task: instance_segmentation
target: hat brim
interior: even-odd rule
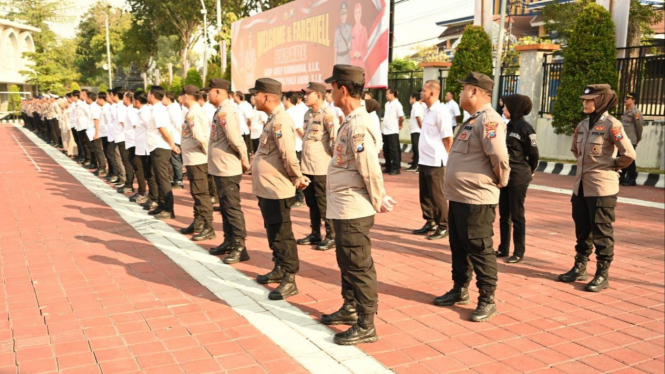
[[[338,81],[338,78],[334,77],[330,77],[328,78],[323,82],[328,83],[332,83]]]
[[[260,90],[256,88],[250,88],[249,91],[249,93],[254,94],[258,93],[259,91],[260,93]]]
[[[602,96],[599,94],[588,94],[584,95],[581,95],[580,98],[583,99],[587,100],[589,99],[593,99],[599,96]]]

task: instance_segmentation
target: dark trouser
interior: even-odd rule
[[[121,157],[122,163],[124,165],[125,173],[124,179],[125,179],[125,187],[132,188],[134,177],[134,172],[133,167],[130,161],[130,152],[125,148],[126,144],[123,140],[123,142],[116,143],[119,152]]]
[[[86,130],[80,130],[82,131],[77,131],[78,137],[80,141],[81,145],[81,150],[80,154],[86,162],[92,162],[92,157],[93,153],[91,149],[92,144],[91,143],[87,135]]]
[[[243,135],[243,139],[246,145],[248,160],[251,156],[252,150],[252,142],[250,133],[245,135]]]
[[[74,128],[71,129],[72,135],[76,144],[77,150],[77,158],[82,158],[83,154],[82,142],[81,141],[79,132]]]
[[[500,190],[499,210],[500,218],[500,231],[501,241],[499,247],[500,252],[510,253],[511,231],[513,229],[512,235],[514,246],[514,255],[523,257],[525,252],[525,238],[526,234],[525,221],[525,213],[524,204],[529,184],[525,183],[520,185],[504,187]]]
[[[242,175],[223,177],[215,176],[214,178],[221,210],[223,225],[224,237],[230,239],[241,239],[244,241],[247,235],[244,214],[241,208],[241,202],[239,190]]]
[[[428,222],[433,222],[441,228],[448,229],[448,205],[444,195],[444,185],[445,167],[435,167],[423,165],[419,165],[420,170],[419,175],[419,181],[420,203],[424,219]]]
[[[614,245],[613,228],[612,224],[615,220],[615,209],[617,201],[617,195],[597,197],[585,197],[582,185],[580,182],[579,192],[577,196],[573,194],[571,199],[572,207],[572,214],[575,224],[576,244],[575,248],[577,253],[588,258],[591,254],[594,246],[597,260],[612,262],[614,253]]]
[[[51,142],[57,144],[55,145],[60,145],[62,144],[59,126],[59,122],[58,119],[53,118],[55,119],[51,119],[47,120],[50,128],[50,138]]]
[[[296,274],[299,269],[299,261],[297,247],[294,235],[292,229],[292,225],[290,213],[294,201],[294,197],[283,199],[267,199],[258,197],[259,206],[263,217],[268,239],[269,246],[272,251],[275,264],[280,266],[286,272]]]
[[[474,205],[450,201],[449,214],[449,234],[452,259],[452,277],[456,287],[468,288],[474,271],[476,275],[476,284],[479,290],[490,291],[495,291],[497,282],[497,262],[493,247],[493,223],[495,219],[495,205]]]
[[[116,152],[117,144],[114,142],[108,142],[107,138],[103,136],[104,147],[104,154],[108,163],[109,167],[109,175],[113,176],[117,176],[119,178],[123,178],[118,172],[119,168],[116,162]]]
[[[170,161],[171,164],[173,169],[173,182],[182,182],[183,178],[183,165],[182,154],[178,154],[172,153]],[[206,169],[207,171],[207,167],[206,165]]]
[[[207,178],[208,184],[208,191],[210,195],[211,199],[213,197],[217,198],[218,197],[218,193],[214,177],[213,175],[208,174]]]
[[[134,154],[133,161],[133,166],[137,179],[138,187],[139,185],[138,193],[145,196],[147,191],[146,186],[149,186],[151,194],[147,197],[151,200],[156,201],[157,198],[156,193],[157,189],[153,174],[152,173],[152,164],[150,160],[150,156],[135,155],[135,148],[130,148],[132,154]]]
[[[24,123],[24,127],[29,130],[32,130],[32,125],[29,119],[30,118],[26,113],[22,113],[21,116],[22,119]]]
[[[414,168],[418,166],[419,162],[419,143],[420,133],[411,133],[412,155],[413,155],[411,165]]]
[[[337,234],[336,245],[336,256],[342,279],[342,296],[345,302],[355,306],[359,314],[375,314],[378,309],[377,276],[371,253],[371,241],[369,234],[374,222],[374,215],[368,217],[346,220],[333,219],[334,230]]]
[[[259,138],[255,139],[251,139],[252,143],[252,152],[255,154],[258,149],[259,144],[260,140]]]
[[[327,200],[326,189],[327,175],[305,175],[310,179],[311,183],[305,188],[304,193],[305,201],[310,210],[310,218],[311,232],[320,235],[321,231],[321,220],[324,219],[327,237],[334,239],[335,237],[334,231],[331,220],[325,219],[327,210]]]
[[[96,140],[92,140],[92,148],[94,152],[95,158],[97,162],[97,166],[99,170],[106,171],[106,166],[107,166],[105,157],[104,152],[103,144],[106,140],[106,137],[101,137]]]
[[[389,135],[383,135],[384,141],[384,157],[386,161],[386,167],[388,171],[395,170],[400,170],[401,166],[401,152],[399,140],[399,134],[391,134]]]
[[[172,167],[170,161],[172,151],[168,149],[157,148],[152,151],[150,155],[154,174],[159,193],[158,198],[159,206],[165,211],[172,213],[174,213],[174,200],[172,191],[171,180]]]
[[[297,202],[304,202],[305,198],[303,190],[299,189],[296,189],[296,193],[295,197]],[[302,155],[302,151],[296,151],[296,153],[299,163],[299,165],[301,165]]]
[[[637,175],[637,171],[635,159],[631,164],[622,170],[621,169],[620,177],[620,181],[621,183],[626,182],[631,183],[635,181],[636,181]],[[634,144],[633,145],[633,146],[636,150],[637,146],[638,145]],[[621,155],[619,154],[616,156],[618,157]]]
[[[187,176],[190,183],[190,192],[194,202],[193,212],[195,219],[200,219],[211,225],[213,221],[212,212],[213,214],[212,205],[209,193],[207,180],[208,170],[208,166],[207,163],[198,165],[185,166],[187,172]]]

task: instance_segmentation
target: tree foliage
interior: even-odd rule
[[[561,81],[552,113],[553,119],[552,124],[557,134],[572,134],[576,126],[584,118],[580,96],[587,85],[592,84],[610,84],[614,90],[617,86],[616,56],[615,43],[615,27],[610,15],[603,7],[594,3],[590,3],[582,10],[571,33],[568,46],[564,52],[564,61]]]
[[[197,87],[202,88],[203,86],[202,78],[199,72],[194,68],[192,68],[187,71],[187,75],[185,80],[184,85],[193,85]]]
[[[631,0],[630,6],[628,32],[627,39],[627,46],[639,46],[646,40],[650,39],[654,33],[653,26],[659,23],[663,20],[663,7],[656,8],[655,6],[642,4],[639,0]],[[634,58],[640,52],[636,50],[631,52]]]
[[[108,88],[105,84],[101,83],[103,84],[100,84],[98,88],[98,92],[108,92]]]
[[[177,95],[179,95],[180,94],[182,90],[184,85],[183,84],[182,78],[178,75],[177,75],[173,77],[173,80],[171,84],[167,86],[167,90]],[[200,86],[197,87],[201,88]]]
[[[462,89],[462,84],[457,80],[463,80],[469,73],[473,71],[485,74],[492,77],[492,45],[489,37],[481,26],[468,25],[465,29],[452,61],[452,65],[448,76],[446,80],[446,91],[452,92],[456,100],[459,100],[459,95]]]
[[[8,111],[17,115],[20,114],[21,100],[20,91],[18,85],[11,85],[9,88],[9,92],[10,92],[8,100]]]
[[[80,91],[81,89],[78,83],[76,82],[72,82],[69,87],[70,91],[72,91],[76,90]]]

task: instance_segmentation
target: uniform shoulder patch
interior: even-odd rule
[[[531,142],[531,146],[533,147],[537,147],[537,135],[535,134],[530,134],[529,137]]]
[[[353,135],[354,145],[356,152],[359,153],[363,152],[365,148],[364,147],[364,139],[365,135],[364,133],[362,134],[355,134]]]
[[[641,114],[638,112],[636,112],[634,116],[635,119],[639,119]]]
[[[485,124],[485,130],[486,136],[490,139],[491,139],[495,138],[497,134],[498,124],[497,122],[489,122]]]
[[[325,121],[329,128],[332,128],[334,126],[333,117],[332,115],[328,115],[325,117]]]
[[[220,123],[221,126],[225,126],[227,124],[226,119],[226,112],[220,112],[218,115],[218,116]]]
[[[283,134],[282,131],[282,125],[277,123],[273,125],[273,129],[277,138],[281,138]]]
[[[613,136],[615,140],[615,141],[619,141],[623,139],[623,134],[622,127],[621,125],[617,125],[615,124],[610,131]]]

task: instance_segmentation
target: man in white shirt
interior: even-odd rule
[[[164,106],[166,106],[170,121],[170,125],[169,130],[173,138],[174,143],[179,147],[181,145],[183,118],[182,108],[176,99],[175,94],[171,92],[167,92],[162,102]],[[183,163],[182,154],[177,154],[174,152],[171,156],[170,162],[173,170],[173,180],[171,184],[173,188],[184,188],[183,181]]]
[[[135,200],[136,203],[141,205],[146,210],[154,209],[158,207],[158,188],[153,171],[152,163],[150,154],[147,148],[147,132],[151,116],[151,111],[146,93],[141,91],[134,94],[133,105],[136,111],[136,123],[133,122],[134,132],[135,155],[134,164],[135,169],[139,186],[139,195]],[[146,183],[148,188],[146,189]]]
[[[335,110],[336,115],[338,116],[339,122],[341,125],[344,121],[345,117],[341,108],[335,106],[334,103],[332,95],[332,91],[333,90],[329,89],[326,92],[325,101],[328,106]]]
[[[456,125],[460,119],[461,114],[459,106],[455,101],[452,92],[446,92],[444,100],[445,100],[445,105],[449,110],[452,118],[451,123],[454,132]]]
[[[262,111],[256,109],[255,99],[255,95],[251,95],[251,104],[253,107],[253,113],[252,117],[250,130],[251,134],[252,146],[252,153],[256,153],[259,145],[260,138],[262,134],[264,125],[267,121],[268,117],[266,113]]]
[[[292,120],[295,126],[296,131],[295,146],[296,154],[299,161],[301,163],[302,155],[302,149],[304,132],[303,128],[304,122],[304,113],[297,105],[297,92],[287,92],[283,94],[282,102],[287,114]],[[304,192],[300,189],[296,189],[295,204],[291,207],[295,208],[304,206]]]
[[[419,175],[420,204],[426,224],[420,229],[414,230],[412,234],[427,235],[432,231],[435,232],[427,237],[431,240],[441,239],[448,236],[448,205],[444,193],[443,185],[448,156],[453,143],[452,117],[448,108],[438,100],[441,88],[437,80],[431,80],[426,82],[421,93],[421,97],[427,106],[423,117],[422,132],[419,143],[420,155],[419,166],[420,170]]]
[[[418,172],[419,154],[419,150],[418,146],[419,142],[425,105],[420,100],[420,93],[413,93],[410,97],[411,112],[410,114],[409,125],[413,155],[411,165],[406,171],[414,172]]]
[[[216,113],[217,109],[215,106],[208,101],[208,93],[204,91],[200,91],[199,94],[199,103],[200,105],[204,110],[209,120],[209,126],[212,126],[213,121],[215,113]]]
[[[387,101],[385,105],[385,110],[383,120],[382,132],[384,140],[384,157],[386,161],[384,173],[388,173],[391,175],[396,175],[400,174],[401,162],[401,153],[399,137],[400,130],[402,129],[405,116],[402,104],[396,99],[400,92],[393,88],[389,88],[386,92],[386,97]]]
[[[83,160],[84,154],[80,137],[79,139],[78,126],[78,118],[77,116],[78,112],[76,108],[78,104],[79,98],[74,96],[74,91],[70,92],[68,98],[70,104],[68,109],[69,115],[70,125],[73,137],[76,144],[77,150],[77,156],[73,159],[79,163]],[[80,97],[80,91],[79,94]]]
[[[116,157],[117,146],[115,142],[114,131],[115,133],[115,107],[111,93],[101,92],[98,95],[98,101],[102,111],[100,125],[103,123],[103,129],[101,138],[104,152],[109,169],[107,177],[105,179],[112,183],[122,181],[124,186],[124,176],[119,172],[118,163]]]
[[[88,99],[86,101],[90,108],[88,115],[92,126],[89,125],[87,132],[87,136],[91,143],[91,150],[95,156],[97,168],[94,173],[97,176],[104,177],[107,175],[106,166],[106,160],[103,148],[102,135],[106,135],[106,129],[104,121],[102,118],[102,109],[100,104],[101,100],[96,93],[91,92],[87,94]]]
[[[180,149],[174,142],[169,130],[170,126],[170,120],[168,112],[162,101],[165,95],[165,90],[160,86],[153,86],[148,96],[148,100],[152,106],[152,111],[147,133],[147,149],[150,153],[153,170],[158,188],[159,194],[158,202],[159,206],[148,213],[158,219],[171,219],[175,218],[174,207],[174,201],[171,183],[171,179],[172,167],[170,161],[172,152],[180,153]]]
[[[96,168],[96,164],[94,156],[94,152],[92,152],[92,143],[86,134],[91,122],[89,112],[90,108],[87,102],[87,90],[73,91],[73,97],[76,103],[77,131],[82,147],[82,155],[81,165],[87,169]]]
[[[254,110],[251,104],[246,101],[245,96],[241,91],[236,91],[233,96],[233,100],[237,106],[237,111],[239,119],[240,126],[243,138],[247,147],[248,155],[248,159],[251,155],[251,151],[252,147],[251,140],[251,123]]]
[[[134,192],[133,185],[134,173],[129,151],[127,147],[128,144],[126,134],[128,125],[128,108],[124,101],[125,91],[120,87],[116,87],[111,92],[111,99],[113,102],[115,110],[114,122],[114,138],[117,150],[120,156],[118,164],[119,180],[116,184],[118,193],[129,193]]]

